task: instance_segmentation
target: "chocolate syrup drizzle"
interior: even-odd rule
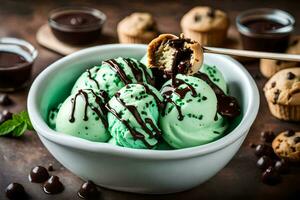
[[[127,105],[120,97],[121,94],[118,91],[115,95],[116,100],[123,106],[130,111],[138,123],[143,129],[150,137],[150,138],[154,138],[159,139],[162,133],[159,129],[155,124],[152,119],[148,118],[145,119],[145,122],[142,118],[137,109],[134,105]],[[149,148],[153,148],[153,146],[147,142],[144,135],[133,128],[130,125],[127,120],[123,119],[117,112],[115,109],[111,108],[109,104],[106,104],[106,108],[119,120],[123,123],[130,132],[134,139],[138,139],[142,141],[148,149]],[[154,97],[155,100],[159,108],[163,106],[162,102],[159,99],[147,85],[143,84],[140,84],[144,86],[146,93]],[[149,124],[153,130],[152,130],[145,124]]]
[[[102,61],[105,63],[109,64],[113,70],[117,73],[125,85],[132,83],[132,80],[129,79],[125,72],[121,67],[118,62],[114,59],[109,59],[111,60]]]
[[[76,106],[77,97],[80,96],[85,100],[84,115],[84,116],[83,120],[86,121],[88,120],[87,112],[87,108],[90,107],[97,115],[101,120],[105,128],[109,127],[108,126],[108,123],[105,116],[106,116],[107,112],[105,105],[105,104],[108,100],[108,96],[106,92],[101,90],[100,91],[99,95],[98,95],[91,89],[86,89],[88,90],[93,94],[95,98],[95,102],[99,105],[100,109],[96,108],[97,107],[90,106],[88,98],[88,94],[84,91],[79,89],[74,98],[71,99],[72,105],[72,109],[71,114],[69,120],[71,123],[75,122],[75,117],[74,117]]]
[[[99,90],[100,88],[98,81],[92,77],[92,75],[90,71],[90,69],[88,69],[86,70],[88,74],[88,78],[93,81],[96,85]]]
[[[170,40],[166,43],[175,49],[174,61],[172,67],[171,74],[172,84],[165,86],[162,92],[166,102],[173,104],[176,108],[178,112],[178,120],[183,120],[184,117],[181,110],[181,107],[176,104],[171,98],[172,93],[176,93],[182,100],[188,92],[192,92],[192,96],[196,98],[197,94],[195,88],[191,85],[187,83],[182,80],[176,78],[178,73],[185,74],[190,66],[190,60],[192,53],[191,49],[184,48],[184,43],[190,41],[183,38],[179,39]],[[230,118],[234,118],[240,114],[240,108],[237,100],[233,97],[226,95],[217,85],[212,82],[206,74],[199,72],[193,75],[201,79],[207,83],[211,87],[215,93],[218,101],[217,106],[217,112],[221,115]],[[183,84],[187,84],[187,88],[179,89],[179,86]]]
[[[204,81],[212,88],[216,95],[218,103],[217,104],[217,112],[221,115],[225,117],[232,118],[237,117],[240,113],[240,107],[238,101],[234,97],[226,95],[216,84],[211,81],[209,77],[205,74],[200,72],[197,72],[194,76],[203,80]]]
[[[128,66],[131,70],[137,82],[143,82],[143,73],[146,79],[149,84],[153,85],[155,84],[153,79],[152,79],[150,75],[147,71],[145,67],[139,67],[136,62],[135,62],[129,58],[124,58],[124,60]],[[125,85],[132,83],[132,80],[129,79],[125,72],[121,67],[119,63],[114,59],[111,59],[104,62],[110,65],[114,71],[118,74],[122,81]]]

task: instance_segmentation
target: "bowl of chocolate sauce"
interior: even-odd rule
[[[93,8],[83,7],[64,7],[53,10],[49,13],[48,23],[53,33],[57,39],[63,42],[70,44],[77,45],[81,45],[90,43],[94,42],[98,39],[101,34],[104,22],[106,21],[106,15],[102,12],[98,10]]]
[[[38,54],[37,50],[29,43],[25,40],[14,38],[4,37],[0,39],[0,91],[6,91],[4,92],[14,91],[21,88],[25,87],[29,83],[31,76],[32,66]]]
[[[249,50],[263,51],[272,52],[284,52],[287,48],[290,36],[294,29],[294,25],[295,21],[293,17],[288,13],[284,11],[276,9],[260,8],[258,9],[254,9],[248,10],[244,12],[237,16],[236,21],[236,25],[240,34],[242,40],[243,48]]]

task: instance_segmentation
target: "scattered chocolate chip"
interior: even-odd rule
[[[10,98],[7,94],[0,94],[0,105],[5,106],[7,106],[12,104],[12,100]]]
[[[28,177],[29,177],[29,181],[31,182],[38,183],[42,183],[48,180],[49,176],[49,174],[46,168],[45,168],[41,166],[37,166],[33,168],[32,169]]]
[[[276,61],[276,65],[281,65],[282,61],[278,60]]]
[[[10,119],[12,119],[13,114],[7,110],[2,110],[4,111],[0,112],[0,124]]]
[[[296,144],[300,142],[300,137],[298,136],[294,138],[295,145]]]
[[[88,182],[83,183],[77,194],[78,194],[79,197],[83,199],[97,199],[98,196],[99,198],[100,193],[96,185],[91,181],[86,181]]]
[[[197,22],[201,21],[202,17],[201,15],[197,14],[194,16],[194,20]]]
[[[288,72],[287,75],[287,79],[289,80],[293,80],[296,76],[294,73],[290,72]]]
[[[271,143],[275,137],[275,136],[274,132],[270,131],[265,131],[261,132],[261,139],[262,141],[267,143]]]
[[[287,162],[284,160],[277,160],[275,163],[274,168],[280,173],[284,174],[288,172],[289,170]]]
[[[272,82],[271,85],[272,89],[273,88],[276,86],[276,82]]]
[[[262,173],[262,182],[266,184],[273,185],[278,184],[281,180],[280,174],[272,167],[270,167],[266,169],[267,170]]]
[[[285,134],[284,132],[284,136],[289,137],[294,136],[295,135],[295,131],[291,130],[287,130]]]
[[[62,183],[60,182],[59,177],[55,176],[51,176],[44,185],[43,188],[44,192],[48,194],[56,194],[61,193],[64,189],[64,187]]]
[[[278,99],[280,94],[280,90],[278,88],[274,93],[274,103],[276,103]]]
[[[53,165],[51,164],[50,163],[48,167],[48,171],[51,171],[49,172],[54,171]]]
[[[258,168],[262,170],[266,170],[268,168],[273,165],[273,161],[270,157],[266,156],[263,156],[258,159],[256,164]]]
[[[8,185],[5,191],[6,195],[7,198],[11,200],[22,200],[27,199],[27,195],[24,188],[21,184],[17,183],[12,183]]]
[[[259,157],[265,156],[274,157],[274,153],[272,147],[268,145],[262,144],[258,145],[257,144],[255,151],[255,155]]]
[[[251,148],[255,148],[257,145],[253,143],[249,143],[249,147]]]

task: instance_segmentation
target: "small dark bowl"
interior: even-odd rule
[[[63,7],[54,10],[50,12],[48,19],[48,23],[53,33],[57,39],[63,42],[74,45],[81,45],[88,44],[94,42],[98,39],[101,34],[103,26],[106,20],[106,15],[102,12],[98,10],[93,8],[83,7]],[[61,23],[56,20],[59,16],[62,16],[68,14],[87,14],[92,16],[98,19],[92,23],[86,24],[76,25]]]
[[[236,21],[236,25],[241,36],[242,41],[244,49],[251,50],[261,51],[276,52],[284,52],[287,48],[290,36],[294,29],[294,25],[295,21],[291,15],[284,11],[276,9],[260,8],[258,9],[254,9],[243,12],[237,16]],[[245,23],[250,22],[256,20],[264,20],[269,21],[276,22],[282,26],[282,27],[277,28],[263,32],[257,32],[246,26]]]
[[[5,52],[12,53],[24,58],[25,62],[17,64],[13,66],[7,67],[0,67],[0,91],[10,92],[25,87],[29,82],[31,77],[32,67],[35,60],[38,54],[37,50],[28,42],[21,39],[5,37],[0,38],[0,51]]]

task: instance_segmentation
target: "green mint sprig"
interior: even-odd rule
[[[12,119],[6,121],[1,124],[0,125],[0,136],[9,135],[9,134],[14,137],[19,137],[23,135],[27,129],[28,130],[30,131],[35,129],[33,127],[32,125],[28,114],[27,111],[22,111],[22,112],[15,114],[14,113]]]

